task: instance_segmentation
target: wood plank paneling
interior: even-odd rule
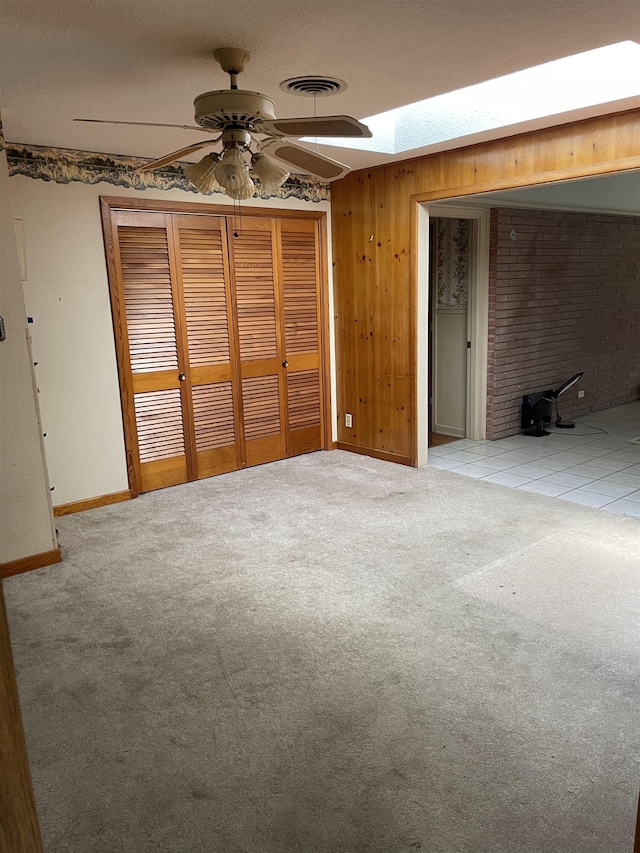
[[[332,219],[336,332],[339,441],[342,446],[387,458],[416,461],[416,282],[415,235],[412,224],[413,211],[420,202],[640,168],[640,111],[636,111],[597,118],[356,172],[332,184]],[[353,414],[353,429],[344,427],[344,413]]]

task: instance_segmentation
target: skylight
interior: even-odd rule
[[[363,119],[373,133],[372,139],[317,139],[319,143],[340,147],[396,154],[470,135],[640,95],[640,44],[629,40],[571,56],[428,99]]]

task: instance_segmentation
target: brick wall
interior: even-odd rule
[[[560,415],[566,418],[640,399],[640,218],[537,210],[495,209],[491,214],[487,435],[491,440],[520,432],[521,395],[558,386],[576,372],[585,371],[582,381],[559,399]],[[577,389],[585,390],[585,399],[577,399]]]

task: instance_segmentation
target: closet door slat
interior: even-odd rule
[[[169,248],[166,228],[149,228],[119,227],[119,241],[125,309],[127,321],[131,370],[134,374],[178,368],[178,359],[169,258]],[[153,328],[153,340],[148,334]]]
[[[122,302],[124,306],[136,436],[137,458],[134,463],[140,478],[140,492],[184,482],[188,479],[186,437],[184,425],[185,390],[179,381],[181,362],[171,257],[171,235],[168,217],[163,214],[145,214],[140,215],[140,225],[133,222],[130,214],[124,214],[124,223],[117,227]]]
[[[317,227],[312,220],[282,220],[279,227],[282,276],[285,357],[288,363],[287,374],[287,455],[291,456],[317,450],[322,447],[322,396],[320,334],[320,287]]]
[[[272,239],[271,230],[243,232],[233,241],[234,253],[234,280],[236,299],[238,334],[241,360],[249,362],[277,357],[276,316],[274,285]]]
[[[277,266],[279,262],[274,223],[271,219],[254,218],[243,221],[242,228],[231,237],[233,268],[233,281],[242,383],[242,425],[247,466],[284,458],[286,454],[284,361],[279,316],[282,309]]]
[[[240,439],[236,415],[238,403],[237,378],[234,367],[234,342],[226,231],[224,218],[211,216],[179,216],[173,216],[176,238],[179,285],[185,318],[187,361],[187,388],[191,402],[190,412],[195,476],[201,478],[234,470],[242,465]]]

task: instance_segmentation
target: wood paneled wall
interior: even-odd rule
[[[640,109],[525,134],[354,173],[332,184],[332,221],[336,328],[339,447],[408,464],[416,464],[416,252],[418,203],[423,202],[640,168]],[[344,427],[345,412],[353,415],[353,428]]]

